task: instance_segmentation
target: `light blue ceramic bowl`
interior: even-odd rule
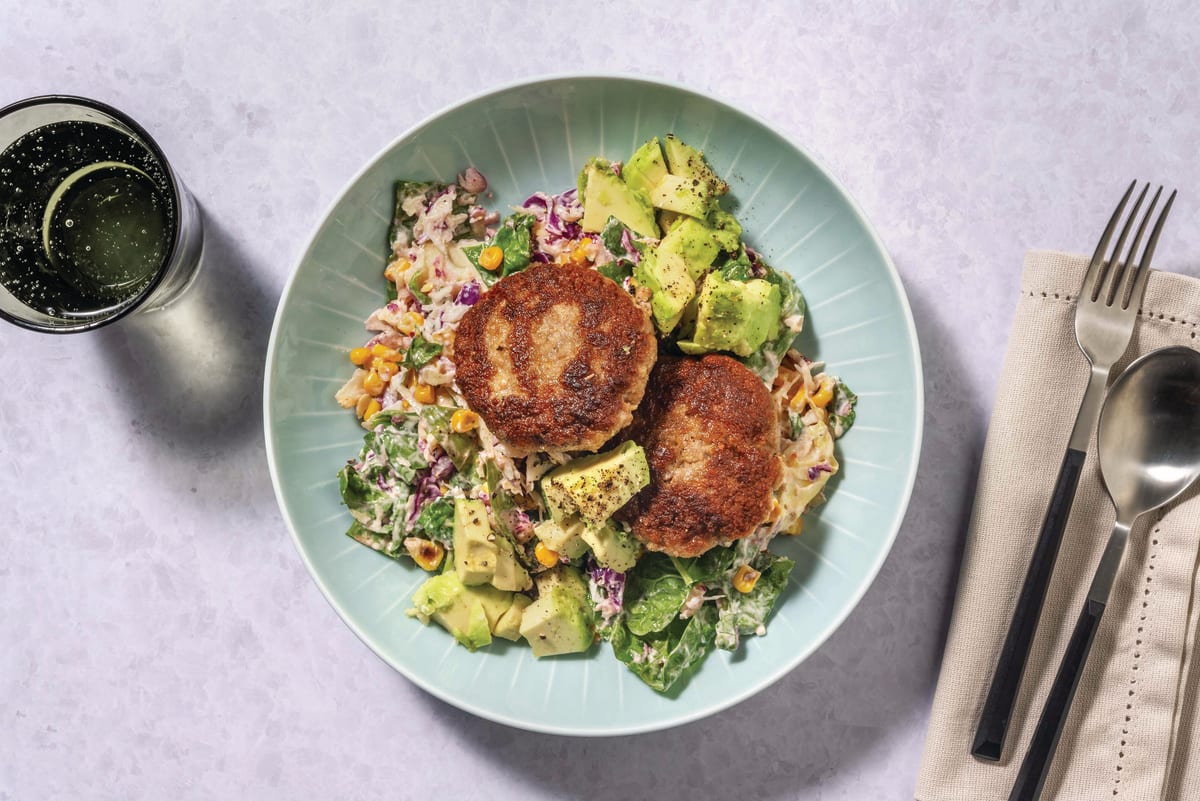
[[[390,665],[433,694],[474,714],[522,728],[562,734],[609,735],[661,729],[709,715],[757,692],[795,667],[826,639],[854,607],[878,571],[899,529],[917,469],[922,423],[922,381],[918,347],[907,299],[889,257],[854,202],[812,158],[756,118],[689,90],[634,78],[564,77],[519,84],[478,96],[437,115],[395,140],[354,177],[318,227],[282,297],[270,341],[265,372],[265,423],[268,457],[279,504],[304,561],[332,605],[356,634]],[[496,195],[491,207],[504,210],[534,191],[567,189],[589,156],[625,160],[643,140],[668,131],[703,150],[718,174],[729,180],[734,207],[750,242],[774,265],[795,275],[809,303],[808,323],[799,344],[807,354],[826,361],[860,395],[858,422],[838,446],[843,472],[832,481],[830,503],[807,517],[802,537],[779,539],[774,547],[798,560],[793,580],[770,622],[768,636],[747,638],[739,654],[717,652],[671,697],[655,694],[618,663],[605,643],[585,655],[536,662],[527,648],[501,642],[470,654],[436,626],[426,627],[405,616],[412,592],[427,576],[413,564],[392,562],[343,536],[351,517],[340,504],[335,473],[360,447],[362,430],[331,398],[350,371],[346,352],[364,341],[363,319],[384,301],[381,272],[395,179],[402,177],[449,181],[468,164],[482,169]]]

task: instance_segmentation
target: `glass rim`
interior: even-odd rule
[[[97,329],[115,322],[136,311],[161,284],[174,258],[183,235],[182,227],[183,219],[182,198],[179,190],[178,179],[163,151],[147,130],[127,114],[104,102],[80,96],[60,94],[48,94],[29,97],[0,107],[0,119],[27,108],[58,103],[78,106],[105,114],[129,128],[160,164],[168,180],[173,209],[174,235],[162,260],[150,282],[123,307],[106,316],[76,324],[60,325],[49,325],[19,317],[0,307],[0,318],[17,326],[42,333],[63,334],[80,333]]]

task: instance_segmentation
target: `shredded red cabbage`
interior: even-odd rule
[[[474,304],[479,300],[480,294],[480,286],[476,281],[471,281],[461,287],[455,299],[455,303],[469,306]]]
[[[815,481],[822,472],[827,473],[832,473],[833,471],[832,467],[827,463],[823,462],[809,467],[807,473],[810,481]]]

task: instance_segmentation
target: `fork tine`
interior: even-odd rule
[[[1177,193],[1176,190],[1173,190],[1156,222],[1149,239],[1143,256],[1139,266],[1148,270],[1158,242],[1159,236]]]
[[[1103,275],[1104,256],[1113,233],[1124,209],[1125,205],[1137,183],[1136,179],[1131,183],[1114,212],[1098,244],[1083,281],[1080,292],[1080,300],[1085,296],[1094,301],[1096,294],[1095,290],[1100,285]]]
[[[1160,199],[1163,186],[1160,186],[1153,197],[1143,217],[1133,241],[1126,255],[1125,259],[1127,278],[1120,294],[1122,309],[1127,309],[1134,295],[1134,290],[1137,280],[1142,273],[1141,265],[1137,258],[1139,246]]]
[[[1150,185],[1148,182],[1139,195],[1126,220],[1108,261],[1108,269],[1105,275],[1105,282],[1099,285],[1093,300],[1103,293],[1105,305],[1111,305],[1120,286],[1128,265],[1132,260],[1132,253],[1127,253],[1123,260],[1122,253],[1129,234],[1133,226]]]

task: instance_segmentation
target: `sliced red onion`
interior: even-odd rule
[[[458,176],[458,184],[466,191],[475,194],[481,193],[487,189],[488,184],[484,175],[475,167],[471,166]]]

